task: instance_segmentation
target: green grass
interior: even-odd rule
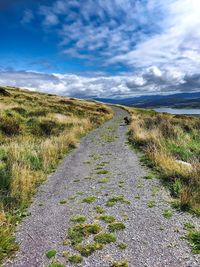
[[[172,210],[168,209],[165,209],[163,213],[163,215],[166,219],[170,219],[173,215]]]
[[[76,183],[81,181],[79,180],[81,179],[76,179],[74,180],[72,181]]]
[[[103,249],[103,244],[99,243],[94,242],[96,243],[84,244],[79,244],[75,246],[75,248],[82,256],[87,257],[93,254],[95,251]]]
[[[51,264],[47,266],[50,267],[65,267],[65,265],[61,263],[61,262],[57,260],[53,260]]]
[[[62,200],[58,203],[62,204],[66,204],[67,202],[67,200]]]
[[[86,161],[84,162],[82,163],[84,164],[91,164],[91,161]]]
[[[107,170],[100,170],[95,173],[97,174],[107,174],[111,173]]]
[[[187,230],[191,230],[195,229],[195,226],[192,224],[194,223],[188,222],[184,224],[184,229]]]
[[[84,238],[94,234],[100,233],[101,229],[100,225],[99,225],[95,223],[92,224],[76,224],[76,225],[69,228],[67,232],[68,237],[71,241],[72,245],[74,245],[82,242]]]
[[[186,237],[190,244],[192,248],[193,253],[198,254],[200,254],[200,231],[197,231],[194,230],[190,231]]]
[[[73,263],[77,264],[82,262],[83,260],[82,256],[78,255],[79,254],[73,254],[75,255],[70,255],[68,258],[68,260],[72,263]]]
[[[47,251],[46,255],[48,259],[51,259],[53,256],[54,258],[57,252],[56,250],[52,249],[48,251]]]
[[[80,223],[84,223],[86,221],[86,217],[82,215],[77,215],[73,217],[70,219],[72,222]]]
[[[115,221],[115,217],[110,215],[105,215],[107,214],[99,216],[99,219],[107,223],[111,223]]]
[[[121,222],[112,222],[114,223],[110,223],[108,226],[109,233],[110,232],[114,232],[118,231],[123,230],[126,228],[124,224]]]
[[[149,173],[143,177],[143,179],[150,180],[154,179],[156,177],[155,173],[150,173],[152,172]]]
[[[67,251],[63,251],[62,254],[63,257],[68,257],[69,256],[69,252]]]
[[[122,242],[123,243],[120,243],[116,246],[119,246],[117,247],[123,250],[125,250],[127,248],[127,244]]]
[[[94,210],[99,214],[103,214],[105,211],[105,209],[104,208],[100,206],[96,206],[95,208],[94,206]]]
[[[82,203],[86,203],[89,204],[93,203],[96,199],[96,197],[94,196],[87,196],[89,197],[85,197],[82,201]]]
[[[116,239],[117,239],[115,235],[111,233],[100,233],[94,237],[94,239],[97,243],[104,244],[108,244],[116,241]]]
[[[107,207],[111,207],[113,206],[118,202],[128,204],[130,204],[130,201],[126,200],[125,200],[123,195],[118,195],[120,196],[114,196],[108,199],[107,203],[106,204]]]
[[[155,207],[156,203],[155,205],[155,200],[150,200],[147,204],[148,207],[151,208]]]
[[[99,183],[106,183],[110,180],[109,179],[108,177],[104,177],[106,178],[99,179],[98,182]]]
[[[112,263],[111,267],[128,267],[128,262],[126,261],[116,261]]]
[[[140,199],[140,196],[138,195],[134,197],[136,198],[134,199]]]
[[[64,247],[65,246],[70,244],[70,240],[65,239],[63,242]]]

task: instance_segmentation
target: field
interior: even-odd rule
[[[180,115],[172,115],[165,113],[158,113],[152,110],[133,108],[127,108],[131,114],[132,118],[129,134],[129,139],[134,146],[142,150],[145,156],[143,158],[146,164],[152,168],[161,177],[165,184],[169,187],[171,194],[175,199],[173,203],[174,206],[182,210],[186,210],[200,216],[200,118]]]
[[[96,127],[112,117],[112,110],[102,104],[91,101],[85,101],[72,98],[67,98],[39,93],[7,87],[0,87],[0,211],[0,260],[16,249],[17,245],[14,242],[14,233],[15,227],[26,214],[25,209],[30,203],[32,197],[36,191],[37,186],[44,181],[47,177],[57,166],[60,160],[73,148],[77,145],[79,139],[94,127]]]

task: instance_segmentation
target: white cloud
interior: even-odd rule
[[[82,1],[76,0],[58,0],[47,6],[41,6],[39,12],[43,17],[43,25],[56,26],[59,33],[60,41],[60,48],[63,53],[76,58],[86,59],[91,62],[103,65],[122,64],[126,66],[134,67],[134,69],[156,66],[163,69],[174,66],[179,71],[190,73],[197,72],[200,67],[200,31],[197,30],[200,28],[200,4],[199,0],[167,0],[163,1],[151,0],[144,1],[138,0],[114,0],[112,1],[100,0],[93,1],[89,0]]]
[[[43,25],[51,30],[45,32],[58,34],[59,40],[59,48],[62,54],[68,55],[72,58],[80,58],[84,62],[105,67],[113,67],[124,66],[131,71],[127,75],[107,76],[87,77],[69,74],[46,74],[30,72],[0,72],[0,82],[7,82],[19,86],[33,88],[44,91],[50,91],[65,95],[111,97],[158,93],[167,93],[179,91],[194,91],[200,88],[200,45],[200,0],[167,0],[163,1],[151,0],[109,0],[56,0],[47,5],[40,6],[38,13],[42,20]],[[33,19],[28,11],[24,15],[24,22]]]
[[[175,1],[166,1],[163,5],[163,9],[165,9],[165,19],[161,23],[162,31],[151,36],[142,41],[137,43],[136,47],[125,53],[117,55],[109,59],[109,63],[114,63],[125,62],[129,65],[140,67],[146,67],[154,65],[158,67],[166,68],[169,66],[174,66],[181,71],[184,71],[185,73],[196,72],[200,69],[200,49],[199,45],[200,39],[200,32],[196,29],[200,29],[200,18],[199,14],[200,10],[200,2],[197,0],[177,0]],[[169,5],[166,7],[166,2]]]
[[[107,97],[111,98],[134,96],[148,94],[169,93],[194,91],[198,89],[200,85],[200,75],[185,76],[181,73],[177,73],[170,69],[163,71],[156,68],[150,68],[152,69],[147,69],[141,73],[131,75],[105,76],[107,75],[93,76],[84,76],[72,74],[60,74],[58,73],[48,74],[30,71],[0,71],[0,84],[20,87],[50,93],[54,93],[59,95],[79,97],[99,97],[103,98]]]

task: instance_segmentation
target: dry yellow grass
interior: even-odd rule
[[[130,126],[129,137],[130,141],[136,146],[140,148],[144,151],[147,158],[153,168],[159,172],[161,176],[168,184],[172,194],[177,197],[177,202],[180,208],[190,210],[200,216],[200,133],[200,118],[165,114],[166,113],[161,114],[151,110],[127,108],[132,115],[132,122]]]

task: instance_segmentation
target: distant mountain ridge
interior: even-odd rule
[[[200,92],[197,92],[193,93],[180,93],[169,95],[150,95],[135,97],[120,99],[100,98],[93,98],[96,100],[107,103],[115,104],[119,104],[123,105],[130,106],[145,108],[156,108],[161,107],[182,108],[200,108]]]

